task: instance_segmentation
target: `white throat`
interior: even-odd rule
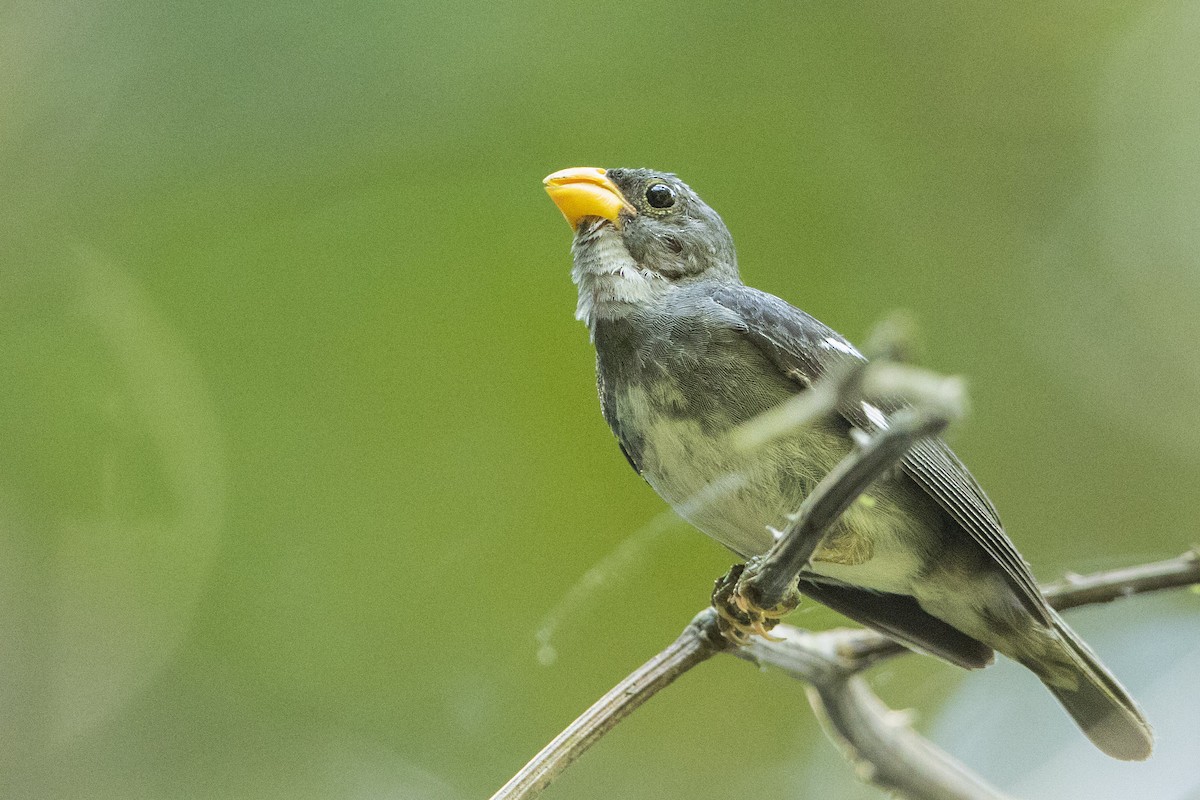
[[[578,288],[578,302],[575,316],[593,330],[596,321],[616,319],[627,316],[658,298],[669,289],[671,284],[659,274],[640,268],[630,255],[615,228],[608,224],[600,224],[588,230],[580,231],[572,246],[573,262],[572,279]]]

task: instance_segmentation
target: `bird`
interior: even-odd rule
[[[675,174],[648,169],[578,167],[553,172],[543,185],[574,231],[571,276],[578,290],[576,317],[585,324],[594,345],[601,410],[630,466],[683,518],[745,559],[761,555],[815,485],[855,447],[856,437],[887,427],[887,404],[844,399],[835,412],[749,452],[731,440],[739,427],[864,356],[838,332],[778,297],[742,283],[732,236],[721,217]],[[1153,732],[1139,706],[1088,646],[1046,602],[1029,567],[1004,530],[997,511],[969,470],[941,438],[928,438],[912,446],[897,469],[872,484],[864,502],[854,503],[833,527],[798,578],[801,593],[916,650],[972,670],[989,665],[997,651],[1034,672],[1098,749],[1118,760],[1145,760],[1152,752]]]

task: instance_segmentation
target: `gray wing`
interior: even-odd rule
[[[1050,614],[1029,567],[1005,533],[996,510],[974,478],[945,442],[940,439],[923,440],[913,447],[902,462],[903,471],[946,512],[1000,567],[1029,609],[1049,623]],[[848,360],[863,361],[864,357],[836,332],[814,318],[772,295],[744,286],[727,286],[714,293],[714,300],[737,318],[740,331],[784,373],[798,382],[798,389],[817,380],[835,366]],[[877,431],[861,403],[843,403],[838,410],[851,424],[869,433]],[[879,407],[886,415],[901,406],[880,402]]]

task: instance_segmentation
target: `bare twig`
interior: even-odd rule
[[[710,608],[698,615],[675,642],[621,682],[563,731],[493,796],[492,800],[526,800],[537,796],[575,759],[640,705],[696,665],[724,650],[753,663],[775,665],[814,688],[810,697],[830,735],[844,747],[865,779],[909,796],[942,800],[989,800],[1006,797],[916,733],[876,697],[857,673],[883,658],[911,652],[882,635],[861,629],[841,629],[813,634],[784,624],[774,629],[784,640],[775,642],[757,638],[743,648],[731,648],[717,630],[717,614]],[[1047,587],[1047,598],[1058,609],[1109,602],[1139,594],[1200,585],[1200,554],[1193,550],[1176,558],[1150,564],[1081,576]]]
[[[874,693],[861,675],[850,675],[835,683],[809,686],[809,701],[827,733],[857,770],[860,777],[889,791],[922,800],[1003,800],[1008,797],[910,727],[906,714],[889,709]]]
[[[842,460],[810,493],[775,545],[761,561],[748,568],[742,580],[742,589],[759,607],[770,608],[779,605],[794,581],[840,516],[880,476],[895,466],[918,440],[939,434],[951,422],[951,416],[941,408],[912,408],[899,412],[891,417],[888,427]]]
[[[1181,586],[1200,582],[1200,548],[1194,548],[1188,552],[1175,558],[1153,563],[1097,573],[1087,576],[1070,574],[1062,581],[1046,586],[1043,591],[1052,606],[1059,610],[1063,610],[1083,605],[1105,603],[1133,595],[1177,588]]]
[[[1052,607],[1061,611],[1084,605],[1101,604],[1136,595],[1180,588],[1200,584],[1200,548],[1195,548],[1177,557],[1147,564],[1099,572],[1084,576],[1072,574],[1062,580],[1044,587],[1042,592]],[[842,658],[853,664],[856,671],[861,671],[884,659],[912,652],[896,641],[872,630],[854,628],[827,632],[838,637],[837,646]],[[786,626],[780,626],[775,631],[784,630]]]
[[[840,630],[814,634],[784,625],[774,628],[781,640],[754,639],[735,649],[720,632],[717,612],[710,608],[698,615],[672,644],[621,682],[563,731],[493,796],[492,800],[524,800],[538,796],[564,769],[630,713],[685,672],[719,652],[727,650],[744,659],[778,666],[810,685],[809,699],[831,738],[840,745],[865,779],[893,791],[924,800],[1001,800],[1006,797],[921,736],[881,702],[858,673],[881,660],[910,651],[879,633],[862,630]],[[770,554],[745,572],[738,589],[760,607],[778,606],[830,527],[873,481],[895,465],[918,439],[938,434],[963,408],[961,384],[893,365],[852,368],[813,388],[806,405],[770,415],[765,426],[740,430],[742,441],[761,442],[783,433],[789,424],[788,414],[817,415],[828,413],[841,400],[862,390],[901,398],[909,406],[889,417],[888,425],[848,456],[810,493]],[[1052,605],[1060,609],[1105,602],[1140,593],[1200,583],[1200,554],[1194,551],[1174,560],[1087,576],[1073,576],[1045,590]]]
[[[887,790],[923,800],[1005,800],[1006,796],[911,728],[904,714],[891,710],[875,695],[858,671],[861,663],[844,655],[841,639],[852,630],[813,633],[782,624],[773,631],[782,638],[769,640],[758,637],[732,653],[746,661],[778,667],[793,677],[808,684],[810,702],[829,738],[837,744],[862,778]]]
[[[882,475],[894,468],[917,441],[940,433],[965,411],[965,393],[961,379],[942,377],[928,371],[886,362],[851,362],[798,397],[808,397],[807,406],[791,410],[789,401],[743,425],[737,435],[744,441],[761,441],[782,434],[788,426],[787,412],[799,414],[791,426],[811,424],[813,412],[828,413],[834,407],[866,397],[885,397],[901,406],[873,436],[863,435],[863,441],[829,472],[807,496],[768,552],[720,580],[713,599],[727,622],[723,630],[737,643],[744,643],[749,633],[764,633],[799,602],[796,579],[833,528],[840,516]],[[812,400],[829,394],[836,391],[833,399]]]
[[[882,787],[911,797],[935,800],[980,800],[1005,797],[909,727],[902,718],[883,704],[858,673],[881,660],[911,651],[879,633],[860,629],[843,629],[814,634],[782,624],[773,630],[780,642],[756,638],[734,653],[741,658],[779,667],[810,685],[810,701],[827,732],[866,779]],[[1051,605],[1060,610],[1117,600],[1139,594],[1200,584],[1200,553],[1194,550],[1173,559],[1085,576],[1074,575],[1047,587],[1044,592]]]
[[[674,642],[623,680],[594,704],[553,740],[493,796],[491,800],[516,800],[535,797],[587,749],[638,707],[693,667],[732,645],[716,632],[716,612],[709,608],[697,615]]]
[[[752,451],[773,440],[800,427],[810,424],[835,411],[841,399],[857,393],[864,374],[868,367],[868,362],[848,361],[814,384],[807,391],[801,392],[743,423],[731,432],[730,441],[738,449]]]

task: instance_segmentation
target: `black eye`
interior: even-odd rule
[[[671,188],[663,183],[655,183],[648,187],[645,194],[646,200],[651,207],[660,209],[672,207],[675,202],[675,195]]]

